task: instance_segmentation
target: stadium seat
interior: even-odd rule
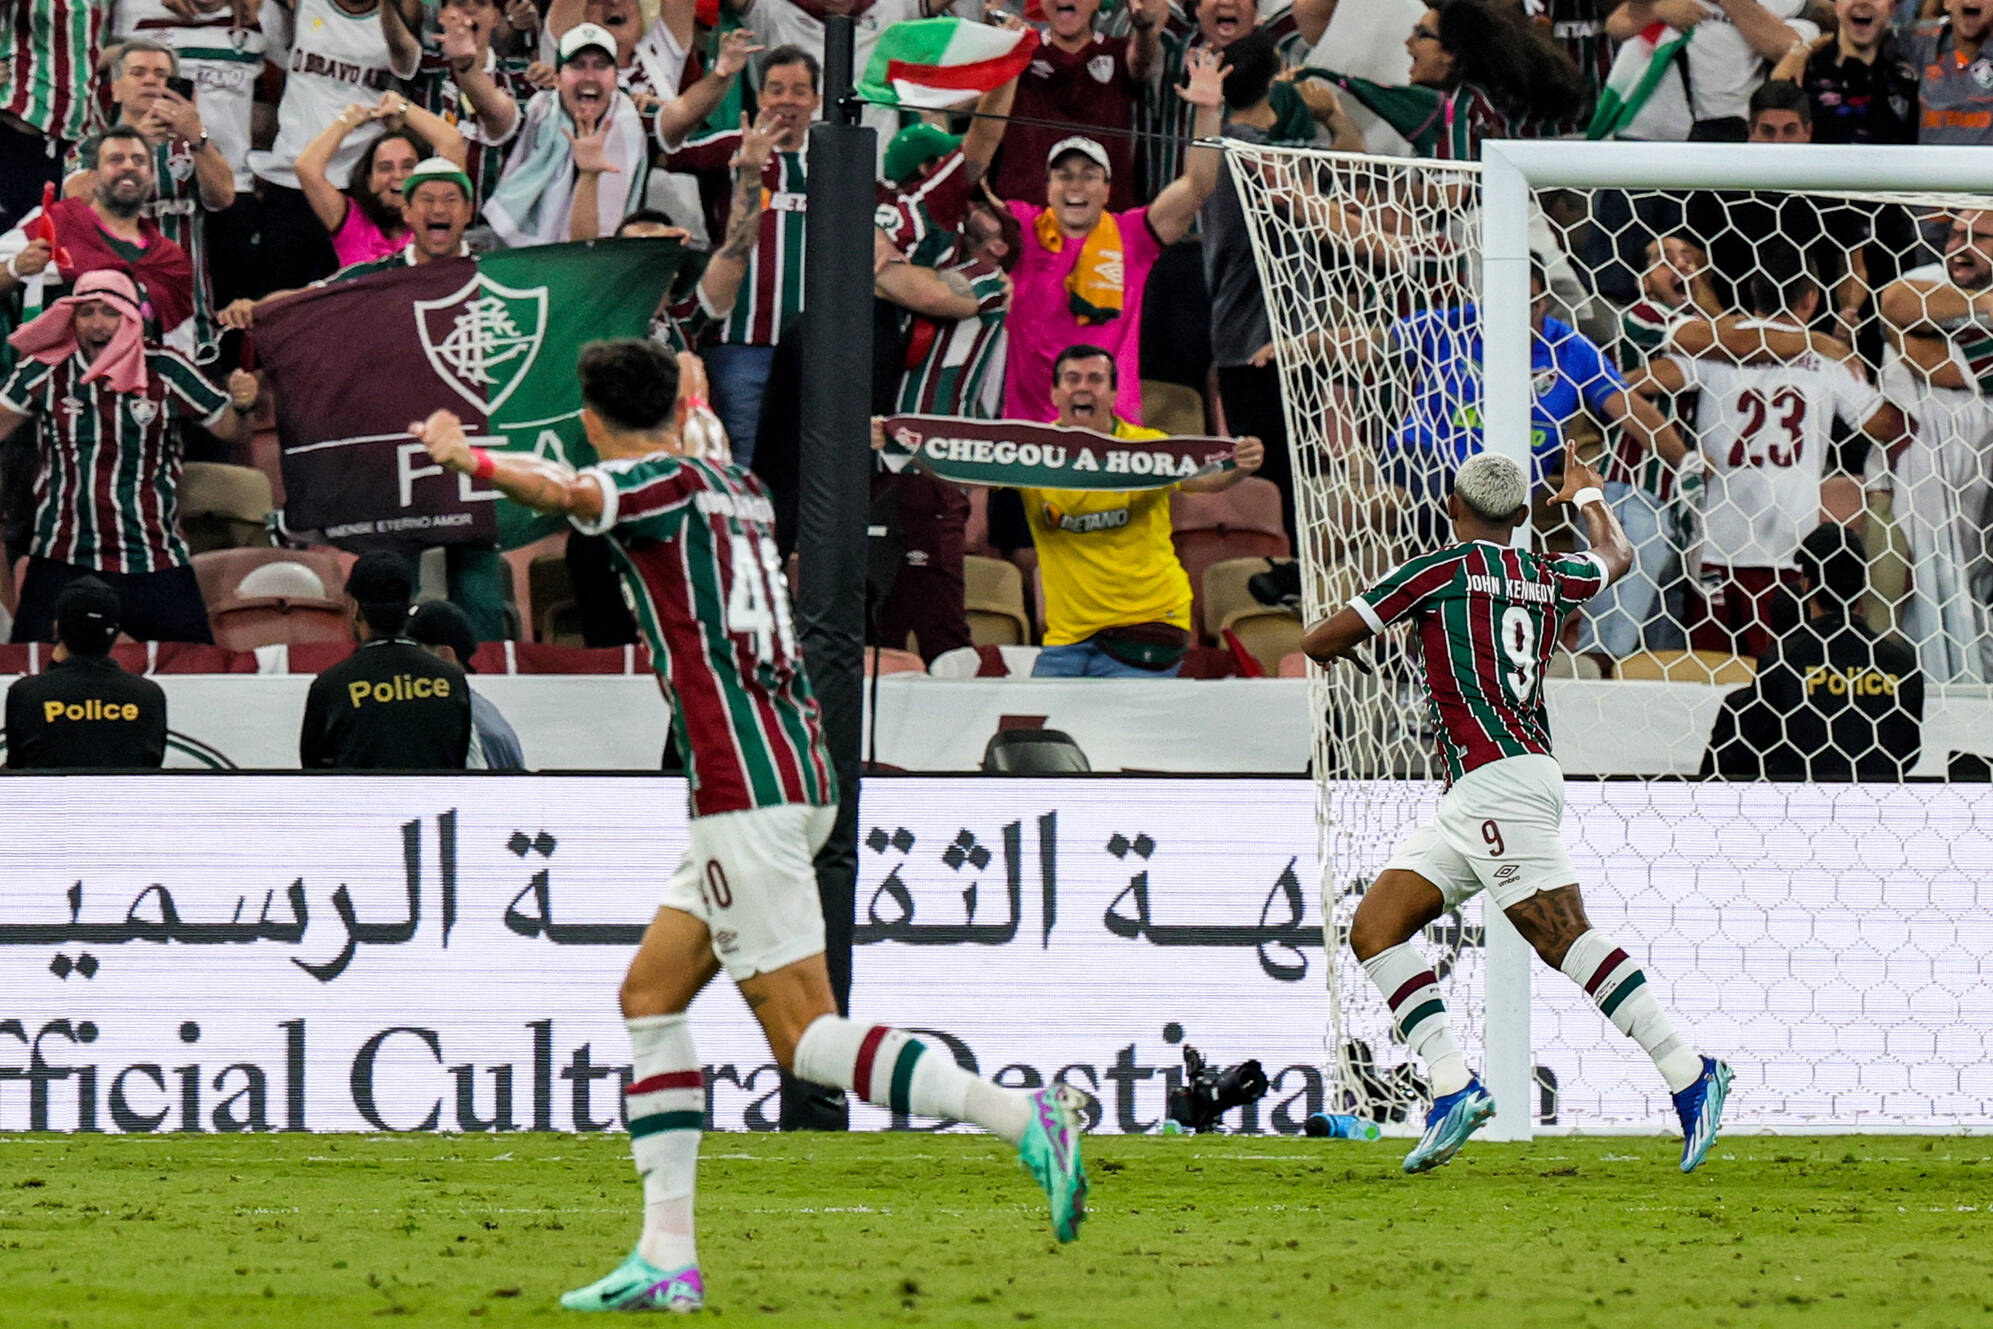
[[[1154,380],[1143,380],[1140,384],[1144,423],[1150,428],[1162,430],[1173,436],[1197,436],[1207,433],[1206,412],[1203,396],[1194,388],[1178,384]]]
[[[228,650],[249,651],[261,646],[281,644],[344,643],[351,640],[351,624],[343,603],[327,597],[294,599],[281,596],[237,598],[210,607],[210,620],[216,644]]]
[[[526,574],[526,594],[520,605],[523,617],[530,605],[535,638],[544,643],[556,643],[556,634],[573,640],[563,640],[557,644],[582,645],[579,614],[569,569],[565,557],[562,547],[544,551],[528,560]]]
[[[191,551],[197,554],[209,550],[269,545],[267,517],[275,506],[270,478],[255,468],[221,463],[189,461],[184,464],[178,495],[182,529]]]
[[[1252,597],[1247,584],[1250,578],[1265,569],[1265,560],[1256,558],[1222,560],[1205,569],[1202,601],[1204,633],[1212,642],[1222,642],[1222,633],[1231,632],[1269,675],[1277,674],[1285,657],[1298,650],[1304,627],[1299,618],[1287,610],[1264,605]]]
[[[239,588],[246,577],[266,565],[288,563],[301,565],[316,575],[323,588],[319,595],[337,602],[342,596],[346,574],[356,559],[356,555],[327,548],[284,549],[264,546],[217,549],[195,553],[192,561],[204,599],[210,608],[243,597]]]
[[[1091,766],[1083,752],[1070,736],[1062,730],[1040,729],[1000,729],[987,743],[981,769],[986,774],[1034,776],[1091,772]]]
[[[970,555],[964,559],[965,603],[972,638],[977,644],[1026,645],[1031,641],[1031,624],[1024,600],[1022,574],[1015,564],[1002,560]]]
[[[1282,524],[1279,491],[1270,481],[1251,476],[1229,489],[1215,494],[1172,493],[1173,544],[1193,588],[1193,622],[1203,622],[1202,605],[1204,571],[1211,565],[1229,559],[1284,557],[1290,553],[1290,544]],[[1265,570],[1262,562],[1255,570]]]
[[[1544,670],[1544,677],[1565,679],[1598,680],[1605,676],[1597,660],[1590,655],[1571,652],[1560,647],[1554,650]]]
[[[909,651],[868,647],[864,653],[864,670],[867,677],[877,674],[881,676],[910,673],[925,675],[927,671],[926,665],[919,655]]]
[[[301,561],[286,559],[262,564],[248,572],[237,584],[230,599],[270,597],[321,599],[334,598],[335,589],[326,585],[318,573]]]
[[[1641,653],[1619,660],[1616,664],[1616,677],[1626,680],[1651,680],[1731,686],[1749,682],[1755,674],[1755,660],[1715,651],[1673,650]]]
[[[1027,645],[983,645],[959,647],[942,653],[930,663],[928,671],[931,677],[953,679],[1019,677],[1030,677],[1041,648]]]
[[[1295,651],[1281,657],[1279,664],[1278,676],[1282,678],[1304,678],[1308,676],[1309,661],[1306,655],[1299,651]]]
[[[561,562],[563,574],[565,570],[564,554],[566,538],[565,533],[557,533],[520,547],[504,551],[503,556],[509,567],[513,598],[522,623],[529,627],[536,622],[535,581],[533,565],[543,558],[552,558]]]

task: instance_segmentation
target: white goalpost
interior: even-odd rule
[[[1462,431],[1542,475],[1544,416],[1556,386],[1533,361],[1531,264],[1548,279],[1551,313],[1613,360],[1560,425],[1586,445],[1638,461],[1609,401],[1622,390],[1655,400],[1689,453],[1710,458],[1707,497],[1636,497],[1659,516],[1644,549],[1673,557],[1640,624],[1609,627],[1590,606],[1545,686],[1558,753],[1575,777],[1564,823],[1595,919],[1633,949],[1692,1038],[1740,1064],[1735,1122],[1745,1130],[1968,1129],[1993,1114],[1993,984],[1980,972],[1978,915],[1993,905],[1978,865],[1993,855],[1993,799],[1983,784],[1690,782],[1728,691],[1751,679],[1756,648],[1696,649],[1716,612],[1763,589],[1722,543],[1730,526],[1775,528],[1736,471],[1764,465],[1758,443],[1720,422],[1723,374],[1676,344],[1684,321],[1838,334],[1857,387],[1835,399],[1852,419],[1803,425],[1798,395],[1761,392],[1753,429],[1792,431],[1774,486],[1818,474],[1821,512],[1792,524],[1792,542],[1829,520],[1858,533],[1870,576],[1862,623],[1922,665],[1922,754],[1901,769],[1919,778],[1957,774],[1956,755],[1991,750],[1993,560],[1982,537],[1993,508],[1993,419],[1968,363],[1983,321],[1969,315],[1908,320],[1882,296],[1958,282],[1944,228],[1987,208],[1988,289],[1993,291],[1993,175],[1976,149],[1495,141],[1470,165],[1225,143],[1265,290],[1296,474],[1297,536],[1306,617],[1324,615],[1408,553],[1440,538],[1433,513],[1454,464],[1443,441]],[[1438,797],[1414,663],[1381,643],[1378,675],[1310,670],[1329,998],[1325,1058],[1335,1110],[1414,1121],[1424,1087],[1345,940],[1356,902],[1403,833],[1428,817]],[[1534,981],[1535,957],[1505,920],[1476,903],[1427,932],[1463,1044],[1500,1106],[1491,1138],[1522,1140],[1541,1130],[1656,1130],[1667,1098],[1643,1056],[1558,975]],[[1793,199],[1825,221],[1794,239],[1807,281],[1756,257]],[[1663,398],[1648,365],[1673,356],[1687,367],[1692,390]],[[1818,298],[1789,317],[1758,310],[1805,287]],[[1763,381],[1820,369],[1796,351]],[[1764,365],[1718,345],[1701,355]],[[1779,565],[1769,580],[1796,588],[1793,571]]]

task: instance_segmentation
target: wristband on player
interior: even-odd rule
[[[1604,495],[1602,489],[1594,486],[1581,489],[1572,497],[1572,505],[1580,510],[1594,502],[1604,502]]]
[[[490,481],[496,474],[496,461],[492,454],[485,449],[474,447],[469,449],[473,464],[470,474],[474,479],[481,481]]]
[[[683,409],[688,413],[698,410],[710,410],[710,403],[703,396],[689,395],[682,398]]]

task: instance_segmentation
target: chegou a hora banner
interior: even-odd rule
[[[673,240],[618,240],[534,247],[408,266],[309,290],[260,313],[254,337],[260,361],[275,386],[288,528],[349,546],[395,543],[523,545],[557,529],[559,523],[504,500],[486,486],[436,467],[407,426],[440,408],[455,412],[479,445],[581,467],[596,460],[582,430],[576,360],[582,346],[595,339],[647,336],[653,314],[684,253]]]

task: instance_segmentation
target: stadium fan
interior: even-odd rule
[[[690,452],[674,398],[698,393],[699,361],[643,341],[593,342],[581,354],[582,420],[602,462],[574,476],[554,476],[525,458],[499,457],[468,445],[460,423],[446,411],[410,427],[438,463],[490,483],[510,498],[610,537],[673,712],[673,727],[692,769],[691,844],[622,983],[621,1004],[633,1050],[633,1080],[626,1092],[632,1149],[644,1186],[644,1218],[637,1247],[617,1270],[561,1299],[571,1310],[699,1309],[706,1295],[695,1243],[694,1188],[706,1093],[685,1010],[723,966],[739,987],[783,1070],[903,1112],[977,1123],[1017,1149],[1048,1195],[1056,1238],[1072,1241],[1086,1212],[1079,1138],[1087,1096],[1062,1084],[1032,1092],[1002,1088],[958,1067],[950,1056],[900,1029],[854,1023],[837,1014],[824,961],[824,931],[813,860],[835,821],[837,790],[795,638],[765,495],[746,471]]]
[[[1264,440],[1267,460],[1260,473],[1280,488],[1284,529],[1296,531],[1294,486],[1279,371],[1274,364],[1265,295],[1252,250],[1247,220],[1228,170],[1200,211],[1204,275],[1211,302],[1209,333],[1226,428]],[[1300,96],[1311,100],[1305,129],[1284,121],[1271,99],[1280,61],[1272,32],[1262,27],[1230,43],[1224,55],[1232,70],[1225,80],[1226,138],[1254,144],[1294,142],[1300,133],[1312,137],[1317,121],[1328,132],[1332,151],[1363,151],[1364,139],[1326,82],[1310,79],[1297,84]]]
[[[1993,80],[1987,79],[1986,39],[1993,30],[1993,9],[1981,0],[1944,0],[1943,17],[1919,26],[1912,44],[1916,66],[1921,70],[1918,89],[1919,119],[1917,143],[1977,146],[1993,144]]]
[[[528,104],[502,176],[485,204],[484,216],[502,243],[513,247],[609,236],[623,217],[642,207],[650,165],[650,145],[643,117],[634,100],[617,86],[615,37],[598,25],[582,24],[569,29],[561,39],[556,87],[536,94]],[[754,49],[751,32],[730,32],[712,74],[656,110],[653,131],[667,150],[713,110]]]
[[[1028,68],[1018,76],[1013,114],[1022,122],[1011,126],[991,184],[1002,198],[1028,198],[1036,192],[1042,163],[1054,143],[1074,133],[1097,133],[1111,155],[1109,210],[1124,211],[1138,205],[1134,128],[1141,99],[1160,60],[1161,29],[1169,9],[1167,0],[1134,0],[1126,7],[1130,36],[1104,36],[1099,30],[1100,0],[1054,0],[1044,6],[1043,38]]]
[[[345,588],[358,649],[317,677],[308,691],[300,728],[300,764],[305,770],[464,770],[473,734],[471,695],[463,668],[409,640],[406,631],[415,586],[411,566],[397,554],[377,550],[361,556],[349,573]]]
[[[9,78],[0,83],[0,228],[16,227],[37,205],[45,185],[59,181],[63,161],[100,123],[94,87],[107,28],[108,7],[99,0],[36,0],[0,7],[0,51],[4,51]]]
[[[164,236],[185,250],[192,266],[193,326],[176,330],[175,345],[203,364],[216,356],[213,295],[208,244],[208,214],[227,210],[237,201],[233,169],[204,125],[194,101],[169,87],[181,74],[178,58],[168,48],[148,40],[131,40],[117,47],[109,69],[111,98],[118,111],[117,124],[137,130],[152,148],[154,192],[142,206],[142,214],[156,222]],[[94,188],[94,145],[87,142],[78,150],[63,188],[67,197],[89,197]]]
[[[1905,144],[1917,142],[1919,72],[1890,26],[1890,6],[1882,0],[1835,0],[1836,30],[1804,46],[1797,44],[1774,67],[1769,80],[1791,80],[1803,88],[1810,107],[1813,142],[1839,144]]]
[[[353,104],[342,110],[299,156],[295,165],[298,182],[316,217],[330,237],[337,263],[342,268],[358,263],[370,263],[400,251],[408,242],[408,230],[401,208],[401,186],[419,162],[437,156],[461,168],[468,152],[462,135],[450,124],[391,90],[372,106]],[[378,122],[388,126],[363,149],[343,190],[330,182],[325,171],[345,140],[357,128]]]
[[[1819,520],[1821,485],[1834,450],[1834,420],[1889,450],[1898,447],[1907,428],[1902,414],[1869,384],[1864,367],[1846,345],[1829,343],[1828,353],[1807,349],[1787,359],[1766,356],[1741,366],[1725,355],[1702,357],[1673,354],[1652,361],[1633,381],[1634,390],[1648,397],[1697,392],[1693,431],[1707,479],[1699,591],[1689,612],[1688,638],[1691,648],[1751,656],[1764,652],[1773,638],[1774,589],[1797,583],[1796,550]],[[1821,298],[1793,244],[1769,239],[1758,247],[1758,271],[1746,287],[1748,318],[1734,326],[1746,336],[1766,331],[1803,339]]]
[[[1307,69],[1300,76],[1327,79],[1381,118],[1406,139],[1420,156],[1448,160],[1476,160],[1482,138],[1531,137],[1552,131],[1577,115],[1582,105],[1583,81],[1567,55],[1518,10],[1481,0],[1441,0],[1420,15],[1405,43],[1411,59],[1409,86],[1385,86],[1366,79],[1327,70]]]
[[[1808,0],[1626,0],[1607,18],[1607,33],[1616,42],[1628,42],[1658,22],[1689,35],[1681,66],[1685,72],[1685,100],[1680,121],[1690,141],[1742,142],[1748,138],[1748,98],[1765,79],[1772,64],[1821,35],[1818,25],[1804,18]]]
[[[109,654],[121,628],[122,610],[117,593],[97,577],[83,576],[65,586],[54,602],[55,649],[51,666],[42,673],[18,678],[7,690],[5,705],[6,768],[11,769],[148,769],[162,766],[168,737],[167,702],[163,689],[150,679],[129,674]]]
[[[1212,55],[1222,58],[1231,43],[1253,31],[1264,31],[1271,38],[1283,65],[1299,65],[1326,31],[1337,5],[1334,0],[1215,0],[1194,0],[1180,8],[1171,5],[1163,28],[1160,60],[1154,65],[1141,123],[1142,152],[1146,175],[1136,202],[1155,199],[1185,171],[1187,147],[1195,140],[1210,136],[1197,128],[1199,104],[1182,97],[1180,89],[1187,85],[1193,62]]]
[[[1483,890],[1545,961],[1584,988],[1605,1016],[1649,1053],[1671,1091],[1684,1134],[1681,1171],[1697,1168],[1715,1139],[1732,1074],[1726,1063],[1697,1054],[1675,1029],[1634,960],[1589,922],[1559,826],[1564,803],[1563,774],[1552,754],[1542,681],[1563,616],[1627,571],[1633,552],[1603,496],[1598,474],[1579,460],[1573,443],[1566,444],[1562,487],[1552,502],[1572,504],[1584,521],[1592,553],[1554,557],[1511,548],[1514,530],[1529,520],[1529,483],[1521,468],[1503,456],[1481,453],[1460,468],[1447,504],[1456,543],[1410,560],[1306,633],[1303,650],[1320,665],[1345,660],[1368,673],[1358,647],[1402,621],[1413,625],[1447,784],[1436,817],[1403,840],[1354,913],[1349,945],[1389,1005],[1396,1032],[1427,1065],[1433,1097],[1424,1132],[1402,1165],[1411,1174],[1446,1164],[1496,1107],[1456,1045],[1438,978],[1411,944],[1427,925]],[[1498,646],[1478,639],[1490,624],[1498,624]]]
[[[1016,263],[1023,242],[1016,217],[980,198],[969,205],[953,258],[937,274],[973,307],[966,313],[910,314],[896,412],[990,418],[1001,395],[1000,375],[994,374],[1012,291],[1005,275]],[[873,474],[873,503],[889,502],[906,546],[889,594],[877,610],[875,637],[884,645],[899,649],[913,633],[922,657],[930,663],[946,650],[973,644],[967,619],[964,568],[970,501],[960,488],[911,469],[895,474],[882,471]],[[888,265],[879,276],[888,278],[896,265]]]
[[[180,328],[193,314],[193,268],[185,250],[165,236],[157,221],[145,213],[155,191],[154,147],[137,128],[116,124],[98,135],[94,165],[86,174],[88,194],[58,200],[46,209],[33,208],[21,224],[0,237],[0,298],[56,264],[53,283],[64,286],[86,272],[112,270],[126,274],[138,287],[149,329],[162,336]],[[42,231],[45,226],[55,231],[53,244]]]
[[[1713,727],[1700,773],[1724,778],[1802,781],[1903,780],[1919,759],[1925,686],[1912,649],[1898,641],[1882,638],[1861,619],[1857,608],[1867,588],[1867,556],[1860,535],[1835,522],[1823,522],[1804,539],[1797,555],[1805,617],[1760,654],[1752,683],[1727,695]]]
[[[1006,202],[1023,229],[1023,253],[1013,274],[1016,285],[1009,328],[1004,415],[1019,420],[1044,420],[1054,414],[1049,395],[1056,361],[1065,348],[1076,343],[1104,344],[1116,358],[1119,384],[1114,413],[1131,424],[1141,420],[1141,335],[1144,288],[1163,250],[1188,234],[1203,203],[1214,192],[1221,167],[1218,150],[1202,147],[1186,155],[1184,172],[1147,206],[1115,214],[1107,210],[1112,158],[1095,139],[1076,136],[1056,142],[1046,161],[1045,203]],[[1190,56],[1180,98],[1198,108],[1197,137],[1214,138],[1221,124],[1224,70],[1219,54],[1203,48]]]
[[[1011,79],[982,95],[976,104],[974,117],[963,135],[953,135],[930,123],[911,124],[890,138],[883,155],[875,225],[887,234],[896,249],[915,265],[932,266],[954,252],[970,201],[988,196],[978,188],[1000,145],[1006,142],[1018,79]]]
[[[457,606],[446,600],[431,600],[418,605],[410,612],[405,631],[408,638],[445,663],[457,665],[468,675],[477,672],[473,659],[479,643],[468,616]],[[517,734],[494,703],[466,682],[471,708],[472,728],[465,768],[473,770],[525,770],[524,756]]]
[[[493,47],[494,34],[505,26],[498,0],[447,0],[438,11],[439,34],[435,43],[422,46],[416,73],[407,82],[409,99],[454,125],[467,141],[465,168],[473,183],[474,198],[480,207],[502,172],[507,151],[522,118],[523,106],[537,90],[525,75],[529,62],[522,57],[500,57]]]
[[[250,167],[259,181],[260,243],[256,267],[261,280],[254,293],[300,288],[338,267],[326,231],[299,185],[295,165],[298,157],[349,105],[374,105],[393,85],[395,74],[378,7],[398,0],[267,0],[285,11],[292,37],[275,139],[268,149],[250,153]],[[329,159],[324,173],[331,179],[348,179],[367,144],[382,130],[376,121],[356,126]]]
[[[1942,263],[1916,268],[1881,290],[1877,305],[1896,347],[1879,380],[1884,393],[1918,423],[1911,440],[1896,459],[1893,478],[1895,516],[1909,540],[1912,558],[1911,596],[1901,619],[1904,632],[1918,645],[1924,672],[1937,681],[1993,679],[1993,634],[1987,622],[1993,599],[1993,551],[1988,550],[1993,498],[1993,412],[1984,396],[1993,377],[1993,349],[1983,329],[1993,312],[1993,211],[1964,210],[1953,213]]]
[[[802,281],[777,275],[801,273],[807,228],[807,179],[804,154],[808,129],[820,104],[820,67],[815,56],[793,44],[772,50],[763,61],[760,106],[775,147],[762,174],[763,209],[743,288],[751,298],[738,300],[714,333],[716,341],[703,356],[711,374],[713,405],[731,441],[734,457],[744,467],[752,464],[766,388],[778,343],[785,338],[787,325],[802,312]],[[741,147],[741,130],[695,136],[666,158],[667,169],[692,172],[710,180],[729,170]]]
[[[235,370],[226,394],[214,388],[180,353],[144,344],[139,288],[122,272],[83,273],[73,291],[8,339],[23,359],[0,389],[0,440],[34,421],[33,513],[25,550],[29,557],[15,612],[13,641],[50,641],[59,591],[93,573],[119,592],[125,631],[139,640],[212,642],[207,613],[179,524],[176,499],[180,468],[179,420],[192,420],[226,443],[245,436],[258,391],[255,376]]]
[[[1174,678],[1192,637],[1192,587],[1172,543],[1170,496],[1175,487],[1188,492],[1217,492],[1237,484],[1259,468],[1265,452],[1259,438],[1235,439],[1234,468],[1186,480],[1175,486],[1132,492],[1025,488],[1018,490],[1044,581],[1045,644],[1033,667],[1034,677]],[[1126,439],[1163,438],[1164,432],[1130,424],[1115,411],[1117,366],[1113,356],[1103,347],[1077,343],[1064,349],[1053,364],[1051,397],[1055,422],[1063,427],[1093,429]]]

